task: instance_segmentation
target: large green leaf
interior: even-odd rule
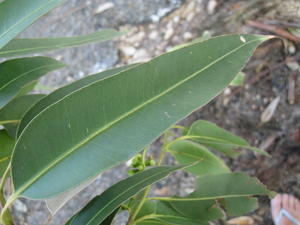
[[[28,26],[31,24],[41,16],[45,14],[60,4],[64,0],[32,0],[28,1],[20,0],[6,0],[0,4],[0,49],[21,32]]]
[[[16,145],[12,162],[12,173],[15,192],[11,199],[15,198],[20,195],[32,198],[49,198],[74,187],[104,170],[109,168],[129,159],[143,148],[148,145],[170,126],[186,116],[193,111],[207,103],[227,86],[247,61],[256,47],[268,38],[264,36],[250,35],[244,35],[245,42],[241,41],[240,35],[229,35],[215,38],[170,52],[148,62],[86,86],[68,95],[45,109],[28,124],[20,136]],[[39,158],[33,162],[32,158]]]
[[[43,110],[49,106],[60,100],[60,99],[73,92],[79,89],[92,83],[113,75],[118,73],[124,70],[132,67],[136,65],[127,65],[129,66],[125,66],[112,69],[92,75],[86,77],[82,79],[76,81],[70,84],[58,89],[50,94],[46,97],[44,98],[32,107],[26,114],[22,120],[18,129],[18,135],[16,136],[19,136],[28,123],[37,115]]]
[[[77,214],[74,216],[68,224],[71,225],[98,225],[123,203],[129,199],[148,186],[163,178],[173,171],[183,168],[183,166],[162,166],[160,167],[155,167],[136,174],[126,179],[121,181],[114,185],[109,188],[99,196],[95,198]]]
[[[146,201],[140,211],[135,220],[135,225],[149,224],[151,220],[154,224],[159,223],[177,225],[204,225],[209,224],[204,221],[190,219],[185,217],[170,206],[170,204],[166,202],[156,201]],[[201,214],[201,211],[199,211],[199,214]]]
[[[110,29],[107,29],[86,35],[72,37],[50,38],[28,39],[14,39],[11,41],[4,47],[0,51],[0,57],[9,57],[21,55],[32,54],[42,52],[57,50],[59,49],[73,47],[90,43],[97,42],[101,42],[105,41],[121,36],[123,33]]]
[[[24,88],[26,87],[26,91],[28,91],[28,86],[27,85],[36,80],[42,76],[49,72],[60,68],[64,66],[64,64],[60,62],[50,58],[44,57],[32,57],[28,58],[22,58],[9,60],[4,62],[0,64],[0,72],[1,76],[0,81],[0,108],[6,104],[12,99],[18,95],[20,95],[20,92],[23,88],[23,93],[25,92]]]
[[[191,167],[185,169],[195,175],[203,175],[219,173],[227,173],[231,171],[222,160],[216,156],[203,146],[193,142],[186,140],[182,140],[180,141],[176,141],[170,145],[168,150],[176,159],[179,163],[184,164],[190,163],[197,162],[197,164]]]
[[[196,141],[208,147],[210,147],[223,153],[231,157],[237,157],[240,153],[236,148],[246,148],[265,155],[268,155],[268,153],[254,147],[251,147],[248,142],[244,139],[237,136],[219,127],[215,124],[208,121],[202,120],[198,120],[192,125],[187,135],[191,139]]]
[[[16,132],[19,122],[22,118],[28,109],[29,109],[37,102],[46,95],[40,94],[35,94],[33,95],[25,95],[14,99],[2,108],[0,110],[0,121],[13,121],[15,122],[11,123],[4,124],[4,126],[8,132],[11,137],[15,138],[16,136]]]
[[[7,133],[5,130],[0,130],[0,176],[1,178],[8,165],[9,164],[12,152],[15,142]]]

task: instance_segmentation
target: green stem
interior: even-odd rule
[[[133,208],[132,213],[127,224],[128,225],[132,225],[135,223],[135,219],[138,214],[143,206],[151,189],[151,188],[150,184],[144,191],[139,194],[137,199],[135,200],[138,201]],[[171,131],[167,131],[164,136],[162,140],[163,144],[162,149],[160,153],[159,158],[157,164],[157,166],[160,166],[164,158],[167,151],[167,149],[166,147],[168,142],[168,138],[172,135],[172,132]],[[145,149],[143,156],[144,159],[146,153],[146,150]]]
[[[131,214],[128,222],[127,225],[133,225],[135,223],[135,219],[145,202],[146,201],[146,197],[147,197],[150,191],[151,187],[152,186],[148,186],[145,190],[140,193],[135,201],[138,201],[133,207],[132,213],[133,211],[132,216]]]
[[[21,121],[19,120],[7,120],[3,121],[0,121],[0,125],[3,125],[13,123],[17,123]]]
[[[0,201],[3,208],[2,209],[1,216],[1,220],[4,225],[11,225],[13,224],[13,220],[10,212],[8,208],[8,206],[11,204],[7,204],[7,203],[4,196],[4,188],[5,182],[8,176],[10,171],[10,167],[11,165],[9,164],[6,169],[2,177],[0,184]]]
[[[4,187],[6,179],[10,171],[10,165],[9,163],[2,177],[0,184],[0,199],[2,206],[3,208],[6,203],[4,196]]]
[[[9,206],[15,201],[17,197],[13,195],[12,194],[4,206],[1,213],[1,221],[3,225],[13,225],[13,222],[10,211],[9,210]]]

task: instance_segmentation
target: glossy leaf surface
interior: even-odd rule
[[[176,141],[169,146],[169,152],[175,157],[178,162],[182,164],[186,164],[190,163],[197,162],[197,165],[192,166],[185,169],[195,175],[203,175],[221,173],[226,173],[230,172],[230,170],[223,161],[216,156],[203,146],[193,142],[186,140]]]
[[[119,73],[114,76],[95,82],[76,91],[60,100],[43,111],[30,122],[20,136],[15,149],[12,162],[12,172],[15,191],[15,197],[21,195],[31,198],[48,198],[72,188],[103,171],[129,159],[143,148],[148,145],[172,125],[193,111],[207,103],[227,86],[243,66],[257,46],[268,38],[264,36],[244,35],[245,42],[241,42],[239,35],[229,35],[215,38],[170,52],[145,63]],[[26,161],[33,158],[39,158],[35,161]],[[46,140],[38,137],[48,137]]]
[[[268,155],[267,153],[259,149],[250,146],[248,142],[244,139],[233,134],[227,131],[213,123],[203,120],[197,120],[191,127],[187,135],[192,137],[190,138],[194,140],[201,144],[211,148],[219,151],[231,157],[237,157],[240,153],[236,148],[244,148],[252,150],[261,154]]]
[[[31,57],[29,58],[23,58],[8,60],[0,64],[0,72],[1,76],[0,81],[0,108],[2,107],[15,97],[21,94],[20,93],[23,89],[23,93],[30,90],[31,87],[25,86],[33,82],[42,76],[49,72],[60,68],[64,66],[64,64],[60,62],[50,58],[44,57]]]
[[[23,117],[27,110],[31,108],[34,104],[44,97],[46,95],[40,94],[36,94],[32,95],[25,95],[14,99],[2,108],[0,110],[0,121],[13,121],[15,122],[5,124],[4,126],[8,132],[11,137],[15,138],[16,137],[17,125],[18,127],[20,121]]]
[[[94,82],[98,81],[105,78],[116,74],[122,71],[132,67],[136,65],[128,65],[130,66],[125,66],[117,68],[112,69],[92,75],[90,75],[82,79],[76,81],[70,84],[58,89],[51,93],[36,104],[28,111],[22,120],[18,129],[18,136],[19,136],[28,123],[38,114],[43,110],[61,99],[67,95]]]
[[[97,32],[86,35],[72,37],[52,38],[28,39],[15,39],[11,41],[4,47],[0,51],[0,57],[9,57],[21,55],[32,54],[43,52],[56,50],[64,48],[74,47],[90,43],[107,41],[108,40],[121,36],[123,33],[111,29],[102,30]]]
[[[124,202],[135,195],[142,190],[148,186],[154,183],[168,175],[170,173],[182,168],[184,166],[162,166],[160,167],[155,167],[136,174],[117,183],[109,188],[100,195],[92,200],[92,201],[77,214],[72,218],[71,222],[67,223],[70,225],[98,225],[102,222],[115,210]]]
[[[32,0],[28,1],[20,0],[11,0],[5,1],[0,3],[0,49],[8,43],[12,39],[15,37],[27,27],[40,17],[48,12],[52,9],[59,5],[64,0]]]

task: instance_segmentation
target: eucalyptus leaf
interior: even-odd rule
[[[0,130],[0,176],[1,178],[6,169],[10,161],[11,156],[13,148],[15,143],[14,139],[13,139],[9,136],[5,130]]]
[[[175,210],[168,202],[154,201],[146,201],[140,211],[136,218],[135,223],[136,225],[140,225],[146,223],[148,224],[149,221],[152,221],[156,223],[163,223],[175,225],[204,225],[208,224],[207,222],[198,220],[194,220],[186,217]],[[201,211],[199,211],[199,214],[201,214]]]
[[[146,63],[142,64],[86,86],[70,94],[48,107],[31,120],[21,134],[15,148],[12,161],[12,174],[15,191],[10,201],[21,195],[25,197],[37,199],[52,197],[75,187],[104,170],[128,160],[163,133],[166,129],[198,108],[206,104],[226,87],[244,65],[258,45],[270,37],[255,35],[243,35],[245,42],[240,40],[240,35],[227,35],[190,45],[162,55]],[[32,157],[40,160],[31,161]]]
[[[175,202],[195,201],[208,200],[213,200],[227,198],[244,197],[256,195],[266,195],[270,197],[275,197],[276,193],[267,189],[257,178],[253,178],[246,175],[242,173],[227,173],[223,174],[215,174],[203,176],[198,177],[196,181],[196,188],[194,192],[187,197],[183,198],[174,197],[162,197],[164,198],[154,197],[150,199],[153,199],[167,201],[171,202],[172,205],[174,201]]]
[[[34,89],[38,82],[37,80],[33,80],[35,81],[31,81],[31,82],[26,84],[20,88],[20,89],[14,98],[16,98],[27,94]]]
[[[227,200],[233,198],[250,197],[254,195],[267,195],[272,197],[276,194],[269,190],[255,178],[252,178],[244,174],[240,173],[229,173],[225,174],[217,174],[202,176],[197,179],[195,192],[186,197],[182,198],[176,197],[168,198],[151,198],[169,202],[171,206],[175,208],[179,212],[187,217],[194,219],[200,218],[207,215],[209,220],[218,218],[218,212],[213,213],[212,214],[213,210],[218,210],[218,207],[215,202],[214,204],[209,204],[209,201],[226,199],[226,203],[230,205],[232,200]],[[250,203],[245,201],[246,206],[244,207],[248,209],[253,206],[253,200],[252,199]],[[236,212],[236,209],[231,206],[230,208],[231,209],[227,208],[230,213]],[[199,209],[203,209],[209,211],[206,213],[199,213]],[[242,205],[242,202],[238,203]]]
[[[77,214],[72,218],[68,225],[99,225],[115,210],[124,202],[126,201],[148,186],[154,183],[163,178],[169,174],[179,169],[183,168],[183,166],[163,166],[159,167],[154,167],[136,174],[117,183],[109,188],[100,195],[95,198],[89,203]]]
[[[90,43],[98,42],[102,42],[116,38],[124,34],[115,30],[109,29],[105,29],[100,31],[85,35],[79,36],[70,37],[50,38],[23,39],[14,39],[11,41],[4,47],[0,51],[0,57],[11,57],[21,55],[33,54],[43,52],[51,51],[66,48],[74,47]]]
[[[178,162],[182,164],[186,164],[195,162],[198,164],[192,166],[185,169],[195,175],[203,175],[221,173],[226,173],[230,172],[230,170],[223,161],[216,156],[203,146],[200,145],[191,141],[185,140],[176,141],[170,145],[168,150],[175,158]]]
[[[53,104],[69,94],[92,83],[108,77],[116,74],[122,71],[130,68],[134,66],[136,66],[136,64],[132,65],[124,66],[112,69],[102,72],[96,74],[90,75],[82,79],[76,81],[70,84],[56,90],[48,95],[32,107],[25,115],[20,124],[18,128],[18,135],[16,136],[19,136],[29,122],[42,111],[49,106]]]
[[[264,151],[251,146],[246,140],[231,133],[227,131],[213,123],[203,120],[198,120],[192,125],[187,135],[191,139],[201,144],[211,148],[219,151],[230,157],[236,157],[241,153],[236,149],[241,148],[245,148],[268,156],[268,154]]]
[[[60,68],[64,66],[64,64],[60,62],[50,58],[46,57],[30,57],[28,58],[23,58],[8,60],[0,64],[0,72],[1,76],[0,83],[0,108],[2,107],[15,97],[23,94],[29,91],[36,80],[42,76],[49,72]]]
[[[223,206],[225,209],[228,216],[232,217],[241,216],[245,214],[253,211],[257,209],[258,207],[258,202],[256,198],[252,197],[240,197],[236,198],[227,198],[223,199],[220,201]]]
[[[11,137],[16,138],[17,125],[18,126],[20,121],[26,112],[31,107],[37,102],[44,97],[46,96],[42,94],[34,94],[32,95],[25,95],[14,99],[2,108],[0,110],[0,121],[15,121],[12,123],[8,123],[3,125],[8,132]]]
[[[0,22],[1,20],[0,29],[0,49],[8,43],[9,41],[15,37],[27,27],[40,17],[48,12],[52,9],[59,5],[64,0],[32,0],[28,1],[20,0],[9,0],[0,3]]]

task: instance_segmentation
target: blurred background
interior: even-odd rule
[[[300,197],[300,84],[300,1],[296,0],[68,0],[65,4],[57,8],[34,24],[20,36],[25,37],[55,37],[81,35],[106,28],[112,28],[127,32],[127,34],[114,41],[90,45],[62,51],[56,51],[48,55],[65,62],[68,66],[64,69],[50,74],[43,78],[36,91],[48,93],[56,88],[88,75],[117,66],[146,61],[179,45],[192,41],[197,38],[202,38],[231,33],[251,33],[276,35],[282,38],[270,41],[260,47],[244,69],[245,77],[244,86],[228,88],[217,98],[202,109],[198,110],[179,124],[186,126],[199,118],[209,120],[247,139],[252,144],[269,152],[273,156],[269,158],[246,153],[235,160],[227,160],[228,165],[235,171],[243,171],[257,177],[271,189],[278,192],[287,192]],[[119,180],[127,176],[127,166],[124,164],[108,171],[73,198],[52,218],[44,202],[21,199],[14,204],[14,215],[20,225],[41,225],[45,224],[58,225],[62,224],[92,198]],[[185,172],[178,172],[168,178],[157,183],[152,191],[152,195],[183,195],[192,191],[193,179]],[[249,215],[251,219],[249,224],[272,224],[268,198],[260,198],[260,209]],[[161,147],[158,139],[150,148],[154,155]],[[115,221],[115,225],[122,225],[126,219],[126,213]],[[174,160],[169,156],[167,163],[173,164]]]

